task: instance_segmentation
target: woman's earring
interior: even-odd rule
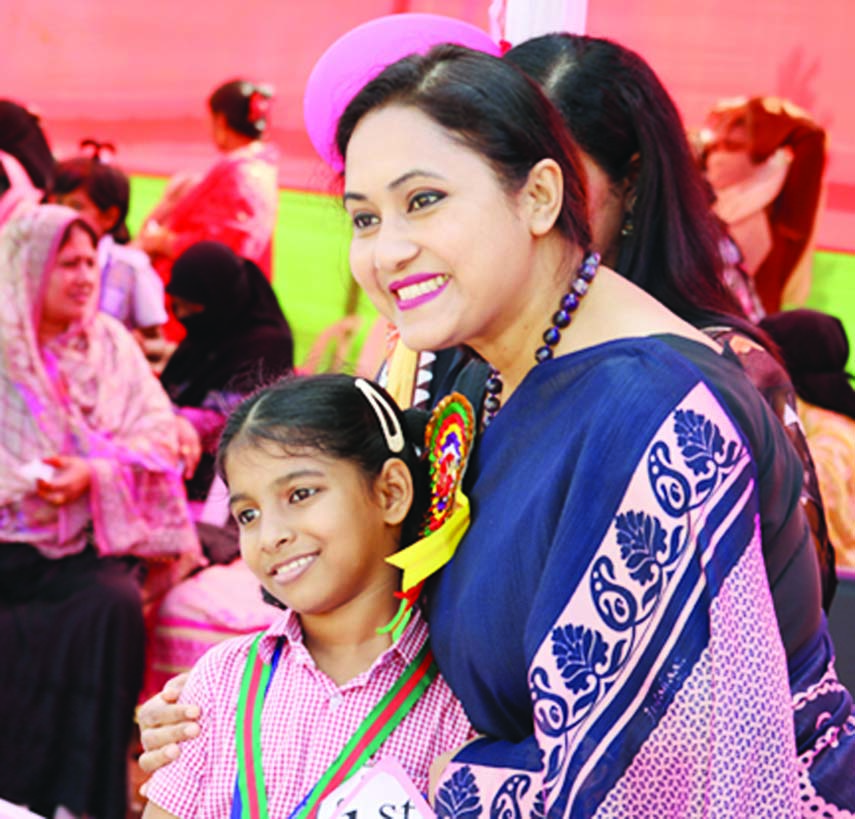
[[[622,237],[628,237],[633,235],[634,229],[633,214],[631,208],[625,212],[620,232]]]

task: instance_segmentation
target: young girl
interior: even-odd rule
[[[371,756],[397,758],[420,790],[426,791],[430,761],[469,738],[472,731],[461,707],[441,677],[431,680],[426,627],[417,610],[397,641],[381,628],[395,617],[400,573],[385,560],[420,531],[426,506],[426,471],[413,442],[422,438],[406,427],[408,421],[383,389],[343,374],[284,379],[245,400],[231,416],[221,438],[218,467],[229,489],[231,511],[239,527],[242,556],[266,592],[282,604],[286,613],[264,633],[228,640],[209,651],[194,667],[182,697],[202,708],[202,737],[186,747],[176,762],[158,772],[149,784],[146,819],[168,816],[221,819],[253,799],[253,773],[260,770],[269,816],[305,815],[320,803],[318,783],[335,773],[339,782],[352,763],[339,766],[339,752],[353,739],[382,725],[390,732]],[[372,724],[369,715],[394,686],[419,679],[424,690],[411,706],[394,714],[387,708]],[[253,697],[242,692],[242,681],[254,672],[270,674],[259,721],[252,723]],[[252,760],[252,744],[259,748],[260,759]]]

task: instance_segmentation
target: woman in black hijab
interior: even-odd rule
[[[290,371],[293,366],[293,344],[291,331],[270,283],[256,264],[239,256],[220,242],[204,241],[191,246],[175,262],[166,292],[172,300],[173,312],[188,332],[169,360],[161,376],[161,381],[180,413],[194,425],[202,440],[203,456],[194,474],[187,484],[190,500],[204,500],[213,478],[213,454],[223,424],[230,410],[240,398],[260,386]]]

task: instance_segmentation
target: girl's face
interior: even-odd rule
[[[41,313],[41,324],[63,333],[72,323],[81,321],[96,309],[99,292],[99,275],[95,248],[89,234],[81,227],[74,225],[65,243],[58,252],[52,269],[46,273],[46,281]]]
[[[392,105],[368,113],[356,126],[346,152],[344,204],[354,226],[349,258],[353,275],[378,310],[397,326],[406,345],[415,350],[441,349],[465,342],[480,350],[496,340],[517,320],[531,284],[532,241],[523,194],[508,195],[491,166],[477,153],[461,145],[447,131],[415,108]]]
[[[401,469],[410,475],[402,461],[390,459],[372,486],[368,485],[361,470],[350,461],[332,458],[309,449],[290,455],[271,442],[256,443],[235,439],[227,452],[224,463],[230,494],[230,511],[239,525],[241,556],[269,593],[304,617],[353,612],[363,605],[396,607],[393,594],[400,579],[397,571],[383,560],[399,548],[400,526],[412,502],[412,493],[403,490]]]

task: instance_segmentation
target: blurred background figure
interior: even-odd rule
[[[773,314],[785,306],[802,306],[809,294],[814,233],[820,208],[826,155],[826,133],[810,115],[786,100],[774,97],[753,97],[722,101],[709,112],[704,128],[696,135],[702,166],[716,196],[715,211],[727,226],[742,255],[742,266],[750,274],[764,311]]]
[[[23,208],[39,202],[46,187],[52,181],[54,169],[54,158],[37,116],[25,107],[13,101],[0,99],[0,226],[15,216]]]
[[[56,205],[38,205],[5,224],[0,237],[0,569],[0,798],[29,806],[41,816],[83,816],[124,819],[127,800],[126,763],[136,701],[142,681],[144,654],[142,583],[147,567],[199,566],[201,557],[180,477],[176,428],[169,401],[134,340],[121,324],[97,309],[99,275],[93,229],[72,209]]]
[[[6,222],[14,217],[22,208],[37,204],[42,196],[42,192],[35,187],[20,162],[13,156],[0,150],[0,227]]]
[[[293,368],[293,347],[291,330],[270,284],[256,263],[240,257],[223,243],[205,240],[189,247],[175,261],[166,291],[171,301],[172,312],[185,328],[186,335],[170,358],[161,376],[161,381],[181,417],[193,425],[201,441],[201,459],[187,485],[190,500],[205,500],[214,475],[214,455],[220,432],[230,411],[243,396]],[[189,439],[184,445],[194,446]]]
[[[273,91],[271,86],[238,79],[217,87],[208,99],[213,142],[223,155],[201,179],[183,176],[173,178],[160,202],[144,221],[138,243],[150,256],[164,283],[169,282],[173,261],[189,246],[203,240],[216,240],[230,247],[235,253],[256,263],[269,279],[272,271],[272,241],[278,203],[278,150],[263,139],[269,128]],[[167,335],[177,340],[181,335],[180,327],[172,322],[167,329]]]
[[[848,338],[840,320],[823,312],[802,308],[779,312],[766,317],[759,323],[777,344],[798,396],[798,415],[802,422],[816,467],[824,503],[828,527],[841,566],[855,569],[855,390],[845,369],[850,350]]]
[[[118,319],[136,336],[148,358],[156,370],[162,369],[168,351],[162,326],[167,322],[163,284],[144,251],[129,245],[130,235],[126,223],[130,202],[130,184],[128,176],[109,160],[114,150],[112,145],[86,139],[80,146],[89,155],[82,155],[57,162],[52,186],[48,196],[49,201],[73,207],[92,226],[99,238],[97,252],[101,278],[100,309]]]
[[[40,123],[38,115],[19,103],[3,98],[0,102],[0,150],[15,157],[25,170],[34,187],[44,191],[48,189],[53,179],[54,158],[47,139]]]

